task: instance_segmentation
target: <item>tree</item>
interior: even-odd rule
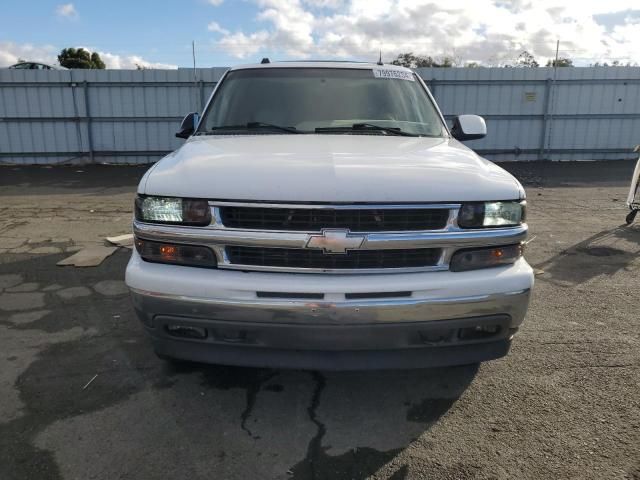
[[[527,67],[534,68],[539,67],[539,63],[535,59],[535,58],[532,54],[525,50],[521,52],[516,61],[516,67]]]
[[[102,60],[97,52],[90,53],[90,52],[82,48],[77,49],[75,48],[64,48],[57,57],[60,65],[67,68],[80,69],[105,69],[106,65]]]
[[[407,68],[412,68],[429,67],[433,66],[433,59],[430,57],[425,57],[414,55],[413,52],[399,54],[396,59],[391,62],[394,66],[395,65],[403,66]]]
[[[399,54],[396,59],[391,62],[394,65],[403,66],[409,68],[436,67],[452,67],[454,63],[452,58],[445,56],[439,61],[435,60],[430,56],[424,56],[414,55],[413,52]]]
[[[624,63],[619,60],[613,60],[610,65],[608,62],[599,63],[601,62],[596,62],[592,64],[589,65],[592,67],[610,67],[608,66],[617,67],[636,67],[638,66],[637,62],[632,64],[631,62]]]
[[[435,63],[433,66],[435,67],[450,68],[454,66],[454,60],[450,57],[446,56],[442,57],[442,58],[439,63]]]
[[[573,67],[573,63],[571,59],[563,57],[559,57],[557,61],[557,63],[555,59],[549,59],[546,65],[548,67]]]
[[[91,55],[91,61],[94,66],[93,68],[96,69],[106,69],[106,65],[105,64],[97,52],[93,52]]]

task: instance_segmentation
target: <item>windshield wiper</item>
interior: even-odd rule
[[[414,137],[419,135],[403,131],[397,127],[386,127],[368,123],[356,123],[348,126],[319,127],[315,129],[315,133],[329,133],[336,132],[359,131],[379,131],[389,135],[408,136]]]
[[[269,129],[282,131],[290,133],[299,134],[304,133],[298,130],[294,127],[290,127],[261,122],[249,122],[241,125],[230,125],[213,127],[208,131],[210,132],[232,130],[242,130],[265,129]]]

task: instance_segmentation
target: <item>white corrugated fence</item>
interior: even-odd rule
[[[60,71],[0,70],[0,162],[17,164],[92,163],[150,163],[179,146],[182,141],[174,137],[183,114],[200,110],[226,68],[196,69],[124,71],[120,70],[78,70]],[[575,68],[547,68],[427,68],[416,70],[433,92],[449,123],[453,116],[467,112],[485,116],[489,132],[485,139],[467,143],[477,151],[492,160],[574,160],[635,158],[631,148],[640,142],[640,67],[607,67]]]

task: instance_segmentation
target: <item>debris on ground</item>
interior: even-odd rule
[[[117,250],[117,247],[93,246],[82,249],[71,256],[62,260],[57,263],[58,266],[65,266],[70,265],[78,267],[92,267],[100,265],[103,261]]]
[[[110,237],[106,237],[106,241],[114,245],[127,248],[132,248],[133,246],[134,237],[133,234],[125,234],[117,236]]]
[[[92,382],[98,377],[98,374],[97,374],[93,376],[90,381],[86,383],[82,388],[82,390],[83,390],[87,389]]]

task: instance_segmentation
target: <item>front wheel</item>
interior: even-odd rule
[[[636,216],[638,212],[638,210],[633,210],[627,215],[625,220],[627,225],[630,225],[634,221]]]

